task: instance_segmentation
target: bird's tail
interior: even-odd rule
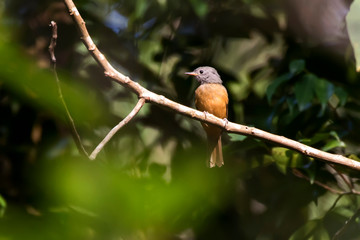
[[[211,168],[216,166],[220,167],[223,165],[224,165],[222,149],[222,145],[221,136],[218,136],[220,137],[216,140],[211,140],[209,139],[210,150],[211,155],[210,156],[209,167]]]

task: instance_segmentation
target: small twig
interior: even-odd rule
[[[327,185],[316,180],[315,179],[314,184],[315,184],[335,194],[339,194],[340,195],[345,193],[345,192],[335,189]],[[307,179],[305,180],[310,181],[310,178],[302,173],[298,170],[296,169],[292,169],[293,174],[298,177],[300,178]]]
[[[50,43],[48,48],[49,50],[50,55],[54,74],[56,81],[58,92],[58,94],[62,104],[65,111],[72,135],[79,152],[88,157],[88,154],[82,144],[80,136],[77,131],[75,125],[74,121],[69,111],[66,103],[64,99],[61,87],[59,78],[57,73],[56,66],[55,48],[57,40],[57,25],[55,21],[51,21],[50,26],[51,28],[52,26],[52,35]]]
[[[340,239],[340,237],[350,225],[351,224],[356,221],[357,218],[360,217],[360,209],[358,209],[352,217],[346,221],[345,222],[345,223],[335,234],[332,239],[335,240]]]
[[[348,195],[360,195],[360,192],[350,189],[351,190],[347,192],[338,190],[331,187],[327,185],[316,180],[315,179],[314,184],[315,184],[333,193],[338,195],[336,199],[332,205],[327,212],[328,213],[332,210],[334,209],[338,202],[343,196]],[[292,169],[293,174],[298,177],[301,178],[305,179],[310,182],[310,178],[305,175],[298,170],[296,169]]]
[[[353,191],[353,184],[340,172],[331,164],[328,164],[328,166],[335,172],[332,174],[337,174],[348,187],[350,191]]]
[[[345,192],[343,193],[338,195],[334,202],[327,212],[326,214],[327,214],[333,210],[336,206],[338,202],[343,196],[353,194],[352,192]]]
[[[99,144],[94,150],[91,154],[90,157],[91,160],[94,160],[99,152],[100,152],[108,141],[125,125],[138,113],[145,103],[145,99],[144,98],[140,98],[136,105],[130,113],[118,124],[113,128]]]
[[[55,50],[55,49],[57,41],[57,36],[58,38],[57,31],[57,25],[55,21],[51,21],[50,25],[48,26],[52,27],[52,35],[49,46],[49,51],[51,58],[52,64],[53,62],[53,68],[56,63]]]

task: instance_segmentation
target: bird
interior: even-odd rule
[[[222,81],[220,76],[215,68],[208,66],[203,66],[197,68],[191,72],[184,73],[188,75],[194,76],[199,83],[200,84],[195,91],[195,105],[197,109],[206,113],[210,113],[218,117],[223,119],[227,119],[228,111],[228,94],[226,88],[222,85]],[[202,126],[206,133],[209,147],[210,151],[210,159],[207,165],[211,168],[216,166],[220,167],[224,165],[222,149],[222,143],[221,139],[222,129],[216,126],[206,123],[201,122]]]

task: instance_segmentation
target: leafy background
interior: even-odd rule
[[[111,128],[128,114],[136,103],[136,97],[125,89],[108,80],[84,47],[64,4],[60,1],[36,0],[6,0],[1,3],[0,48],[0,184],[0,239],[333,239],[359,239],[359,175],[356,171],[305,157],[297,153],[256,139],[224,133],[224,168],[206,169],[205,135],[199,123],[154,105],[146,104],[139,114],[112,139],[95,161],[90,161],[79,154],[70,133],[59,98],[47,50],[51,34],[50,21],[55,19],[59,28],[58,44],[56,48],[57,67],[64,96],[87,151],[91,152]],[[360,138],[358,134],[360,123],[359,81],[347,27],[351,36],[356,36],[357,8],[345,19],[352,1],[318,0],[314,1],[208,0],[117,0],[75,1],[96,44],[116,68],[150,90],[188,106],[193,106],[193,94],[197,84],[183,73],[201,65],[212,65],[218,70],[229,93],[229,120],[255,127],[302,142],[322,150],[345,155],[358,160]],[[357,51],[356,37],[351,38]]]

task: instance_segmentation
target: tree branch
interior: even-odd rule
[[[337,189],[335,189],[319,181],[315,180],[314,183],[315,184],[335,194],[337,194],[342,195],[346,193]],[[292,172],[294,175],[300,178],[307,179],[305,180],[310,181],[310,178],[302,173],[298,170],[297,169],[293,169]]]
[[[100,152],[105,145],[114,135],[117,131],[118,131],[125,125],[138,113],[145,103],[145,99],[144,98],[140,98],[136,105],[130,113],[117,125],[112,129],[100,143],[94,150],[91,154],[90,157],[91,160],[94,160],[99,152]]]
[[[75,125],[74,121],[69,111],[66,103],[64,99],[60,84],[60,81],[57,73],[56,66],[55,48],[57,40],[57,25],[55,21],[51,21],[50,26],[51,28],[52,26],[52,35],[50,43],[48,48],[49,50],[50,55],[54,74],[56,81],[58,92],[59,97],[64,109],[66,114],[66,118],[70,127],[70,130],[76,145],[80,153],[81,153],[87,157],[88,157],[88,154],[82,144],[80,136],[77,131]]]
[[[333,174],[333,175],[337,181],[339,186],[341,186],[341,182],[342,180],[349,189],[349,191],[354,192],[356,193],[357,191],[355,190],[353,185],[351,179],[343,174],[331,164],[328,164],[327,167],[328,168],[330,173]]]
[[[92,40],[86,28],[85,23],[72,0],[64,0],[64,1],[80,32],[81,39],[93,57],[103,69],[106,76],[117,82],[134,93],[140,98],[144,98],[146,101],[163,106],[164,107],[175,112],[197,120],[218,126],[229,132],[250,136],[260,139],[269,141],[276,144],[299,152],[310,157],[316,158],[328,162],[335,163],[350,167],[354,169],[360,170],[360,162],[358,162],[340,155],[333,154],[321,151],[298,142],[284,137],[269,133],[256,128],[234,123],[223,119],[218,118],[211,114],[204,115],[204,113],[177,103],[164,97],[164,96],[156,94],[148,90],[121,73],[115,70],[110,64],[105,57],[99,50]]]

